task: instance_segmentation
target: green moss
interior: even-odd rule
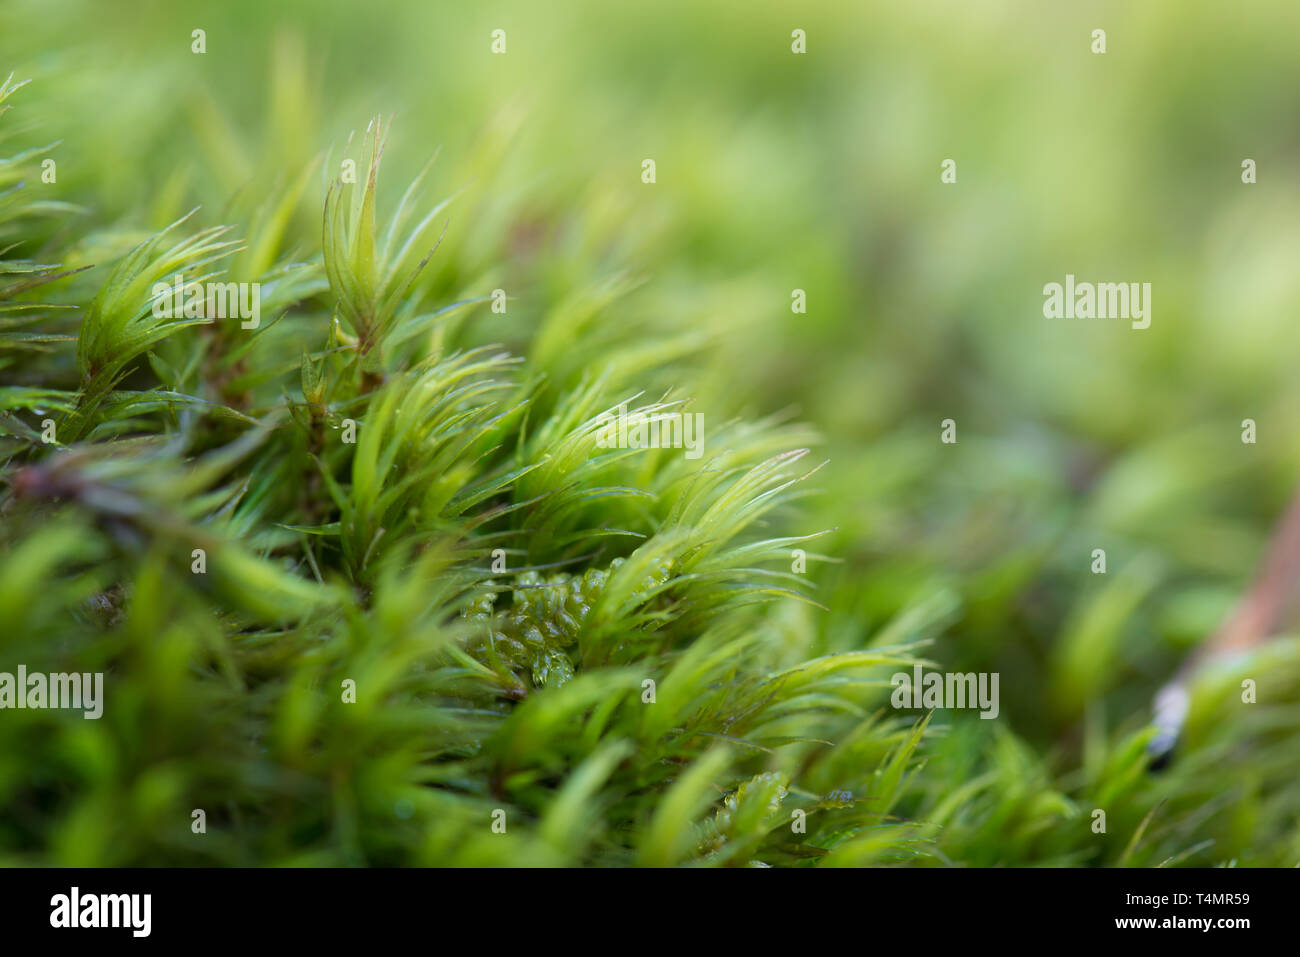
[[[1113,230],[1104,218],[1044,217],[1067,170],[1007,118],[1057,115],[1061,89],[1095,106],[1098,89],[1063,73],[1029,84],[903,6],[863,19],[833,3],[806,10],[817,55],[786,61],[787,11],[753,9],[742,24],[703,4],[671,4],[629,21],[589,2],[575,31],[549,30],[550,9],[515,10],[511,54],[484,67],[488,11],[465,8],[451,29],[420,3],[378,19],[341,7],[275,35],[273,6],[236,1],[210,11],[213,55],[190,56],[188,11],[163,4],[149,20],[119,25],[74,1],[51,14],[22,3],[1,15],[0,51],[39,76],[1,91],[0,277],[0,668],[105,673],[104,717],[48,710],[5,711],[0,722],[0,864],[696,865],[709,866],[1293,864],[1300,856],[1296,762],[1297,644],[1287,640],[1198,685],[1183,750],[1163,776],[1145,767],[1148,700],[1222,603],[1179,602],[1180,594],[1237,594],[1295,469],[1284,441],[1227,456],[1243,407],[1283,435],[1291,376],[1280,326],[1219,340],[1222,316],[1187,306],[1186,337],[1055,341],[1007,308],[1086,243],[1178,276],[1180,247],[1213,286],[1249,293],[1205,259],[1201,231]],[[1081,200],[1158,228],[1171,207],[1253,224],[1241,256],[1268,263],[1284,245],[1285,202],[1271,227],[1194,172],[1114,149],[1118,126],[1079,155],[1106,190]],[[891,708],[889,679],[926,655],[928,668],[1002,673],[1000,718]],[[984,203],[934,201],[931,145],[939,131],[984,160],[977,197],[1007,195],[995,171],[1014,170],[1022,207],[997,207],[1028,244],[989,244]],[[155,283],[260,283],[261,323],[154,315]],[[1131,47],[1112,90],[1142,95],[1165,121],[1190,104],[1175,45]],[[609,417],[623,408],[638,420],[698,411],[706,422],[705,451],[606,448]],[[1282,155],[1285,125],[1244,127],[1240,110],[1226,135],[1167,121],[1170,156]],[[898,104],[892,66],[961,72],[961,83],[913,88],[920,125],[862,124],[863,106]],[[1211,42],[1202,81],[1248,103],[1258,76]],[[390,146],[380,121],[348,140],[345,128],[381,100],[404,107]],[[530,114],[506,96],[542,66],[553,85]],[[1280,316],[1277,282],[1260,282],[1244,313]],[[664,143],[654,190],[638,181],[641,143]],[[1223,24],[1180,11],[1180,31],[1217,38]],[[1100,544],[1110,550],[1110,578],[1092,579],[1083,558]],[[1272,70],[1295,61],[1281,28],[1270,30]],[[1236,683],[1262,675],[1260,704],[1243,708]],[[936,424],[960,415],[960,445],[939,446]],[[1288,171],[1261,162],[1261,183],[1291,183]],[[788,311],[793,287],[808,291],[808,313]],[[41,161],[58,157],[58,184],[41,182]],[[664,51],[681,71],[665,85]]]

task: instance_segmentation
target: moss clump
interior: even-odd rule
[[[382,123],[344,145],[315,126],[377,76],[369,50],[331,17],[275,39],[269,97],[256,70],[214,73],[173,42],[193,27],[170,16],[119,31],[88,31],[19,95],[5,83],[0,147],[0,668],[105,674],[104,717],[52,710],[5,710],[0,729],[0,864],[269,864],[1024,865],[1293,864],[1300,854],[1295,746],[1296,644],[1279,641],[1242,668],[1198,686],[1182,752],[1164,777],[1146,773],[1146,705],[1181,653],[1161,638],[1174,602],[1214,589],[1177,623],[1181,643],[1213,627],[1214,606],[1236,589],[1271,518],[1268,499],[1294,482],[1284,443],[1261,443],[1244,466],[1223,453],[1223,429],[1259,398],[1258,377],[1219,390],[1187,430],[1185,394],[1223,371],[1180,338],[1056,351],[1033,336],[1008,345],[1004,294],[1035,286],[1035,258],[992,251],[960,202],[916,233],[914,192],[857,190],[890,170],[930,168],[923,137],[849,184],[833,179],[863,101],[893,94],[886,70],[854,96],[804,96],[854,75],[861,50],[828,46],[799,66],[800,83],[770,67],[781,11],[726,25],[735,69],[718,70],[715,15],[700,4],[563,38],[580,69],[559,102],[567,115],[612,107],[631,142],[675,129],[686,175],[646,188],[601,135],[538,116],[546,135],[516,153],[494,126],[451,172],[434,163],[406,190],[391,190],[393,164],[425,162],[410,141],[436,125],[458,140],[510,82],[500,61],[489,80],[460,34],[444,36],[442,54],[388,63],[426,110],[381,176]],[[926,653],[935,669],[1002,672],[1000,718],[890,708],[890,678]],[[666,91],[656,70],[619,74],[620,103],[584,67],[592,50],[644,52],[649,36],[707,78]],[[612,416],[643,424],[688,412],[705,416],[703,458],[675,449],[610,447]],[[222,282],[260,289],[259,320],[154,311],[179,280],[183,292]],[[1016,114],[1026,105],[1002,62],[967,58],[974,108]],[[73,19],[17,13],[0,45],[61,48]],[[934,270],[932,237],[942,232],[1001,280],[971,285],[970,270]],[[271,6],[243,3],[210,12],[247,37],[271,37]],[[365,27],[388,39],[437,14],[412,4]],[[269,107],[262,148],[224,107],[261,101]],[[1134,195],[1168,197],[1167,168],[1133,162]],[[1283,382],[1279,350],[1239,340],[1250,367]],[[1045,251],[1078,249],[1080,225],[1066,218],[1041,234]],[[829,429],[830,441],[763,409],[793,402]],[[327,50],[334,66],[314,103],[305,49]],[[1100,530],[1117,536],[1107,577],[1085,569]],[[63,134],[57,185],[40,181],[45,143]],[[964,408],[961,445],[940,446],[934,425]],[[1135,50],[1141,75],[1183,76],[1171,61]],[[1261,675],[1259,704],[1243,707],[1235,681]],[[808,313],[787,312],[795,283],[808,287]],[[836,460],[812,481],[811,447]],[[425,198],[436,180],[456,201]],[[523,185],[562,164],[545,188]]]
[[[912,660],[897,649],[809,658],[780,611],[809,600],[808,578],[780,570],[807,537],[763,535],[766,522],[792,523],[808,431],[710,409],[707,454],[697,460],[673,448],[621,448],[607,439],[614,413],[653,422],[690,395],[679,348],[634,340],[616,361],[594,348],[578,378],[550,382],[542,352],[476,344],[471,311],[489,298],[466,289],[451,299],[424,274],[446,225],[417,208],[418,180],[386,218],[378,181],[386,130],[375,120],[361,144],[356,185],[329,174],[321,235],[293,229],[301,176],[271,195],[241,194],[235,224],[202,226],[197,212],[128,244],[126,231],[87,235],[24,224],[63,211],[38,203],[6,209],[2,228],[22,244],[79,264],[92,249],[113,251],[92,269],[5,259],[4,516],[0,603],[12,621],[3,656],[36,669],[105,673],[104,718],[33,709],[5,722],[4,799],[19,812],[0,825],[0,852],[8,861],[101,864],[220,863],[773,863],[815,860],[866,835],[881,861],[915,853],[902,823],[882,831],[916,742],[913,717],[867,718],[887,667]],[[264,323],[243,316],[177,315],[158,305],[199,295],[207,282],[258,284]],[[636,406],[635,394],[658,389],[664,400]],[[561,313],[540,339],[564,335]]]

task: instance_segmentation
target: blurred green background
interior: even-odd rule
[[[384,166],[388,204],[440,147],[432,178],[443,195],[457,194],[429,282],[451,298],[508,289],[510,314],[476,318],[464,335],[526,351],[549,313],[588,308],[587,333],[597,341],[706,333],[711,345],[680,363],[680,380],[712,416],[789,413],[822,434],[819,494],[805,503],[807,529],[836,528],[817,548],[839,562],[818,570],[818,615],[816,654],[921,636],[945,668],[1001,672],[1002,722],[956,722],[912,808],[935,813],[946,792],[985,773],[1028,780],[1022,759],[1068,793],[1147,720],[1149,699],[1191,646],[1216,627],[1250,581],[1272,526],[1300,478],[1300,328],[1300,6],[1292,1],[1118,3],[598,3],[89,2],[8,0],[0,10],[0,73],[34,78],[20,146],[59,140],[57,196],[85,207],[79,227],[160,228],[199,203],[204,224],[229,221],[244,195],[266,190],[331,154],[378,113],[396,120]],[[1245,793],[1270,795],[1192,861],[1295,861],[1300,793],[1278,788],[1300,770],[1294,735],[1286,749],[1210,786],[1239,809]],[[1083,280],[1151,282],[1154,316],[1143,332],[1118,321],[1044,319],[1042,287],[1069,272]],[[998,837],[997,813],[950,820],[951,840],[974,863],[998,863],[1022,835]],[[319,231],[319,169],[294,215],[303,234]],[[552,375],[570,383],[583,373],[561,342],[548,344]],[[1281,644],[1277,674],[1295,674],[1295,651]],[[957,421],[958,444],[939,444],[940,420]],[[1108,575],[1089,573],[1093,548],[1107,550]],[[1091,30],[1106,29],[1108,53],[1090,53]],[[1258,444],[1241,443],[1242,419],[1258,422]],[[1258,163],[1258,184],[1242,185],[1242,159]],[[957,184],[940,183],[940,163],[956,160]],[[793,289],[807,291],[807,314],[790,312]],[[808,53],[791,54],[794,28],[806,30]],[[191,30],[206,30],[206,54],[191,53]],[[507,54],[491,54],[492,30],[506,31]],[[643,159],[656,160],[657,183],[641,183]]]

